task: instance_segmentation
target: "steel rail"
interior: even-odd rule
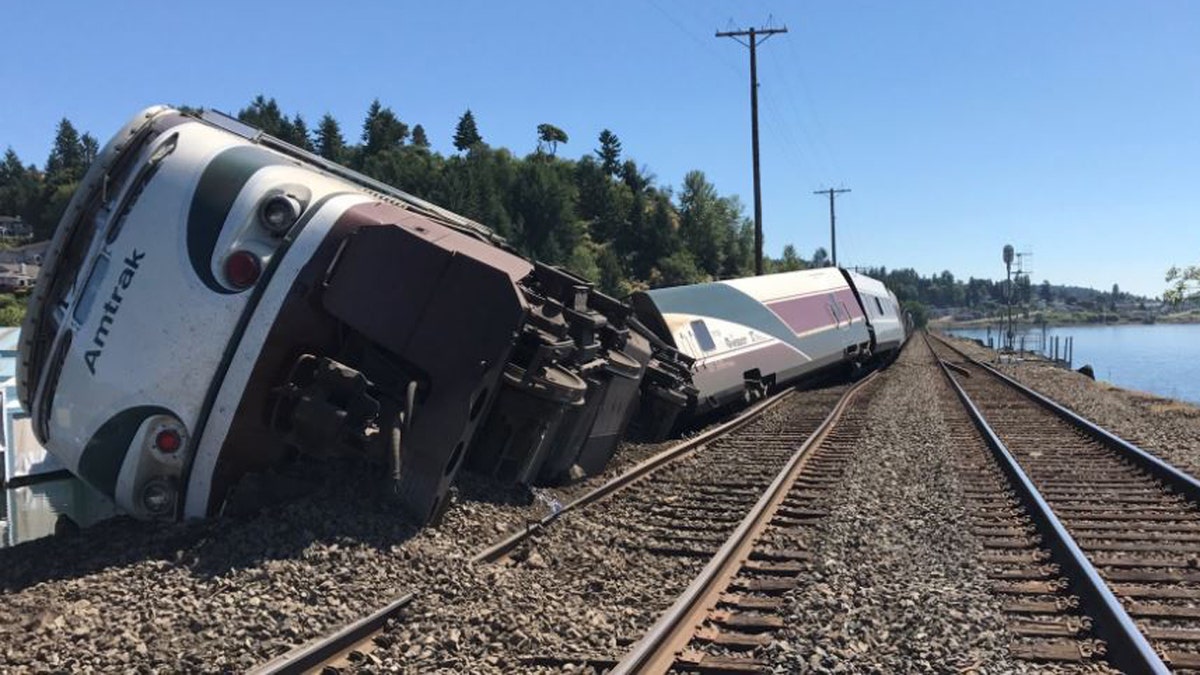
[[[401,596],[367,616],[356,621],[331,634],[287,652],[248,671],[249,675],[259,675],[281,673],[303,673],[315,670],[346,652],[375,633],[386,624],[387,620],[395,616],[416,598],[416,594],[410,592]]]
[[[569,512],[598,501],[631,485],[662,467],[718,438],[738,430],[795,393],[795,389],[787,389],[756,403],[733,419],[716,426],[659,453],[643,461],[600,486],[563,505],[561,509],[527,525],[525,529],[516,531],[473,556],[472,562],[494,562]]]
[[[666,449],[641,462],[603,484],[565,504],[562,508],[506,536],[472,556],[472,563],[489,563],[498,560],[567,513],[596,502],[635,483],[663,467],[720,437],[737,431],[794,394],[797,390],[789,388],[754,404],[731,419]],[[313,671],[368,639],[416,598],[416,593],[410,592],[396,598],[371,614],[338,630],[299,646],[248,671],[252,675],[292,675]]]
[[[673,605],[665,611],[642,639],[634,645],[611,671],[609,675],[664,673],[670,671],[678,652],[685,648],[699,624],[746,559],[759,534],[783,500],[814,449],[818,447],[835,427],[844,412],[859,392],[879,375],[879,371],[875,371],[848,389],[822,423],[799,447],[740,524],[700,573],[688,586]]]
[[[947,365],[934,350],[926,335],[926,344],[934,355],[945,377],[990,448],[1045,540],[1045,544],[1068,578],[1072,579],[1084,610],[1096,620],[1095,632],[1112,647],[1107,651],[1113,664],[1127,672],[1167,674],[1171,672],[1086,556],[1003,442],[991,427],[967,393],[955,379]]]
[[[1200,506],[1200,480],[1106,429],[1047,396],[1021,383],[1002,372],[974,358],[939,336],[931,336],[939,342],[955,352],[971,363],[983,369],[1063,419],[1083,430],[1105,446],[1127,457],[1194,503]]]

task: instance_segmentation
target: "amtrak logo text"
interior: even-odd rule
[[[84,359],[91,374],[95,375],[97,362],[105,345],[112,324],[124,298],[122,292],[130,287],[145,253],[140,253],[135,249],[124,260],[125,267],[121,272],[113,289],[111,296],[103,306],[104,312],[93,338],[93,343],[96,348],[84,352]]]

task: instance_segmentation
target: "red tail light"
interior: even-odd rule
[[[248,251],[240,250],[229,255],[226,259],[224,265],[225,276],[230,285],[240,290],[250,287],[259,279],[262,269],[262,263],[258,256]]]
[[[182,438],[179,432],[173,429],[163,429],[156,434],[154,443],[156,448],[160,451],[166,454],[172,454],[178,451],[182,446]]]

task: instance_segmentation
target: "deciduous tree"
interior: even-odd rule
[[[1200,266],[1189,266],[1182,268],[1173,265],[1166,273],[1166,281],[1171,284],[1163,293],[1163,299],[1172,304],[1178,304],[1184,301],[1200,297]]]
[[[549,148],[549,155],[554,158],[559,143],[566,144],[568,141],[568,135],[560,128],[548,123],[543,123],[538,125],[537,129],[538,139],[538,149],[540,153],[545,148]]]

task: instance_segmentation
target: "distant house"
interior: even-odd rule
[[[49,240],[26,244],[18,247],[0,249],[0,264],[13,264],[24,263],[28,265],[42,266],[44,255],[50,244]]]
[[[33,238],[34,234],[32,226],[24,222],[19,217],[4,216],[0,216],[0,239],[13,240],[29,240]]]
[[[9,249],[0,250],[0,291],[9,291],[31,287],[36,281],[49,242],[43,241]]]
[[[31,287],[35,284],[40,268],[36,266],[19,263],[0,263],[0,291],[13,291]]]

